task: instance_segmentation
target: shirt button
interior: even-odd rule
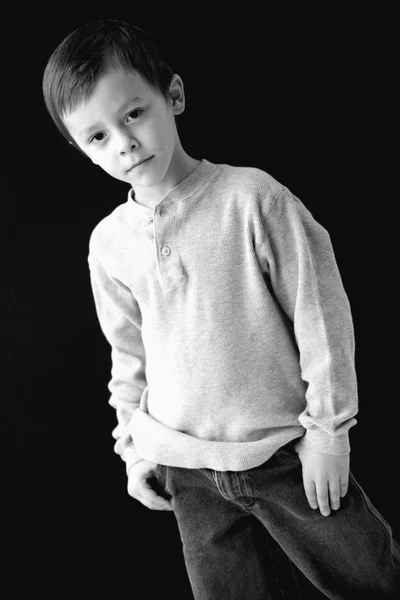
[[[161,251],[163,255],[167,256],[171,253],[171,249],[167,246],[164,246]]]
[[[160,209],[159,212],[159,216],[165,216],[165,211],[164,211]]]

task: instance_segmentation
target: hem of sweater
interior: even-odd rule
[[[268,460],[278,449],[291,441],[304,435],[305,429],[301,426],[286,426],[271,429],[264,438],[255,441],[231,442],[212,441],[198,438],[173,429],[157,421],[138,407],[134,412],[128,427],[134,442],[136,452],[141,458],[161,465],[193,469],[206,468],[219,471],[244,471],[259,466]]]

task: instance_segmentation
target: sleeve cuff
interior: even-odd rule
[[[318,429],[313,430],[307,429],[304,435],[298,443],[298,446],[302,446],[323,454],[340,455],[344,455],[350,453],[350,442],[348,433],[341,434],[336,436],[332,436]]]

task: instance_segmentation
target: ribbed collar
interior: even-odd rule
[[[138,223],[144,220],[148,220],[152,217],[154,217],[155,211],[161,204],[164,208],[182,200],[190,198],[207,180],[217,165],[203,158],[192,172],[185,178],[169,191],[156,207],[152,209],[137,203],[134,199],[134,190],[132,187],[128,193],[128,199],[124,206],[124,213],[130,222]]]

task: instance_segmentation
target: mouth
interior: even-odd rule
[[[141,165],[148,162],[153,156],[150,157],[142,160],[130,167],[127,171],[127,173],[135,169]]]

